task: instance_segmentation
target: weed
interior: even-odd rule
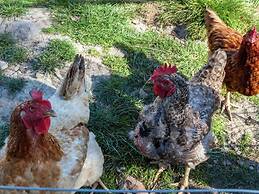
[[[239,145],[238,143],[241,152],[246,155],[250,155],[248,154],[251,153],[252,149],[251,151],[252,147],[251,149],[251,143],[252,137],[250,133],[245,133],[239,143]]]
[[[96,49],[94,48],[92,48],[88,50],[88,54],[91,56],[98,57],[103,53],[100,52]]]
[[[25,62],[26,61],[28,57],[28,53],[26,49],[22,47],[18,46],[9,34],[0,34],[0,59],[5,61],[11,64],[20,63]]]
[[[196,39],[205,38],[206,35],[204,23],[204,12],[206,7],[208,7],[215,11],[226,24],[242,33],[244,33],[250,28],[254,25],[259,25],[257,17],[252,13],[255,13],[255,5],[245,0],[226,0],[222,1],[206,0],[191,0],[187,1],[181,0],[179,1],[175,0],[167,1],[164,5],[165,10],[161,15],[159,19],[161,23],[165,25],[180,24],[185,24],[189,33],[189,38]]]
[[[218,141],[219,145],[221,145],[221,146],[226,144],[227,142],[227,136],[226,125],[226,121],[225,117],[221,116],[223,115],[215,114],[214,118],[213,116],[212,125],[212,130],[216,137]]]
[[[127,62],[127,60],[125,58],[113,56],[107,56],[103,59],[103,63],[107,66],[113,70],[113,72],[118,74],[122,76],[129,76],[130,72]]]
[[[56,68],[62,68],[65,64],[65,62],[70,61],[74,58],[75,54],[75,49],[71,43],[67,41],[55,39],[56,40],[52,40],[43,52],[37,59],[38,63],[33,65],[34,69],[38,69],[49,73],[54,73]]]

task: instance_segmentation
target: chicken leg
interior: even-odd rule
[[[179,186],[180,190],[184,190],[185,188],[189,186],[189,176],[191,168],[190,167],[186,165],[185,168],[185,172],[184,176],[180,182]],[[183,192],[179,192],[178,194],[183,194]]]
[[[230,121],[232,121],[232,116],[230,108],[231,107],[230,98],[231,93],[229,92],[228,91],[225,99],[222,103],[221,109],[221,113],[223,113],[225,109],[227,116],[228,116]]]
[[[159,169],[156,174],[153,181],[152,182],[150,188],[153,190],[155,187],[158,180],[160,176],[168,167],[168,165],[163,163],[159,163]]]
[[[103,189],[108,191],[109,190],[102,181],[100,178],[99,180],[98,180],[93,184],[92,189],[96,189],[99,184]],[[93,192],[89,193],[91,194],[95,193]],[[110,193],[112,192],[107,192]]]

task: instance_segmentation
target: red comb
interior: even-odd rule
[[[254,26],[251,31],[250,34],[252,36],[256,36],[257,34],[256,27]]]
[[[43,98],[43,92],[39,90],[33,89],[30,91],[30,94],[33,100],[42,100]]]
[[[163,65],[155,69],[152,76],[151,75],[151,80],[153,80],[153,81],[159,77],[159,76],[164,75],[168,75],[173,74],[177,72],[177,70],[176,66],[173,66],[165,64],[166,65]]]
[[[248,40],[252,42],[252,43],[256,41],[257,37],[257,33],[255,25],[249,33],[248,36]]]

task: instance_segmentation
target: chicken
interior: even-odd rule
[[[50,116],[55,116],[49,101],[42,98],[42,93],[34,91],[31,94],[32,100],[24,102],[15,108],[11,116],[10,125],[10,133],[7,145],[6,155],[0,161],[0,185],[30,186],[53,187],[58,187],[62,172],[59,162],[61,161],[64,154],[56,138],[48,132],[50,125]],[[13,191],[13,193],[25,193],[16,191],[18,192]],[[5,193],[5,191],[0,191],[0,193]]]
[[[85,62],[82,56],[76,55],[74,62],[70,67],[64,80],[60,88],[56,90],[56,92],[49,100],[58,117],[53,118],[50,127],[49,132],[57,138],[64,153],[64,156],[60,163],[62,169],[66,169],[61,176],[63,177],[60,181],[60,186],[68,188],[79,188],[83,186],[98,186],[94,183],[98,182],[106,189],[107,189],[100,179],[103,171],[103,167],[104,159],[102,151],[95,139],[95,135],[82,125],[87,123],[89,118],[89,102],[91,94],[90,89],[91,82],[87,76],[85,76]],[[6,151],[6,145],[2,148],[0,158]]]
[[[224,70],[227,60],[227,56],[224,51],[219,49],[210,58],[208,62],[189,82],[176,73],[176,67],[167,66],[156,69],[151,78],[154,84],[153,89],[156,96],[158,96],[152,104],[145,106],[143,111],[140,114],[139,121],[135,129],[131,134],[134,140],[134,144],[143,155],[153,160],[159,164],[160,168],[154,179],[153,184],[158,180],[159,176],[166,168],[175,163],[181,163],[186,166],[184,177],[180,183],[180,190],[188,186],[188,179],[190,170],[202,162],[206,161],[209,157],[205,154],[214,143],[214,136],[210,130],[211,124],[211,118],[214,112],[220,105],[220,97],[219,93],[225,74]]]
[[[230,92],[238,92],[244,95],[249,96],[259,94],[259,35],[256,31],[255,27],[247,32],[244,36],[227,26],[212,10],[206,9],[205,20],[207,30],[208,38],[208,44],[210,52],[212,52],[220,48],[225,50],[228,56],[227,63],[225,70],[226,74],[224,81],[226,85],[227,89],[227,95],[223,105],[222,112],[225,109],[231,121],[232,117],[230,109]]]

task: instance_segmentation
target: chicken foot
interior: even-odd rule
[[[223,113],[225,109],[227,116],[228,116],[230,121],[232,121],[233,117],[232,119],[232,114],[230,108],[232,106],[237,108],[238,107],[230,103],[230,97],[231,93],[229,92],[228,91],[225,99],[222,103],[221,108],[221,113]]]
[[[100,178],[99,180],[98,180],[93,184],[92,189],[96,189],[99,184],[104,190],[109,190],[102,181]],[[91,194],[95,193],[93,192],[89,193]],[[112,192],[107,192],[110,193]]]
[[[186,165],[185,167],[185,171],[184,176],[180,182],[179,187],[180,190],[184,190],[185,188],[189,186],[189,176],[191,168],[190,167]],[[183,194],[183,192],[178,192],[178,194]]]
[[[152,191],[154,189],[155,189],[157,182],[161,174],[169,167],[168,164],[160,163],[159,164],[159,169],[156,174],[152,182],[150,187]]]

